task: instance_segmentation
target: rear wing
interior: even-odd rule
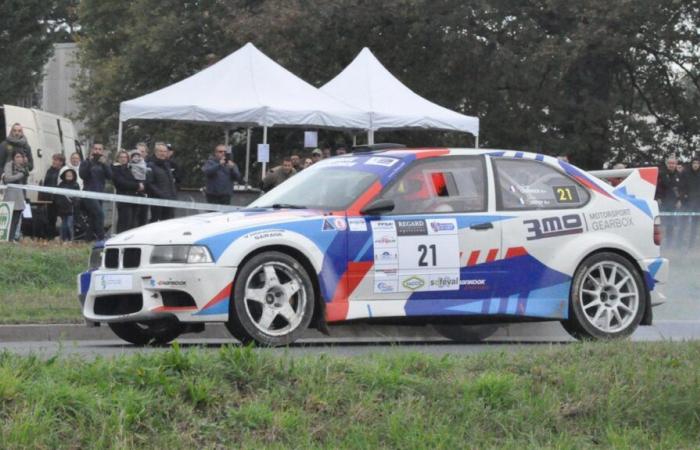
[[[658,167],[645,167],[643,168],[635,168],[589,171],[588,173],[615,187],[615,190],[624,194],[648,200],[654,200],[658,178]]]

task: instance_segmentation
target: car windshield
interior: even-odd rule
[[[377,180],[379,176],[376,171],[355,170],[341,164],[335,165],[322,162],[300,172],[267,193],[249,205],[249,208],[262,208],[267,207],[342,210],[350,206],[355,199],[364,192]]]

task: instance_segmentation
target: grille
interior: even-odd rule
[[[119,249],[112,249],[107,249],[105,253],[105,268],[119,268]]]
[[[108,248],[105,252],[105,267],[111,269],[115,269],[120,267],[120,258],[122,258],[121,268],[136,268],[140,266],[141,254],[141,248],[126,248],[121,251],[121,254],[119,248]]]
[[[170,290],[172,291],[162,291],[160,292],[162,300],[164,306],[169,307],[196,307],[196,303],[190,294],[180,291]]]
[[[141,310],[143,306],[143,299],[141,294],[122,294],[118,295],[99,296],[95,300],[94,311],[95,315],[99,315],[110,316],[128,314],[137,312]]]

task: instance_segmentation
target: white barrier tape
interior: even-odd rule
[[[240,209],[240,207],[229,205],[221,205],[174,200],[158,199],[146,197],[113,194],[49,187],[33,185],[25,185],[9,184],[0,186],[0,191],[9,188],[13,188],[78,198],[101,200],[112,202],[175,208],[206,211],[234,211]]]

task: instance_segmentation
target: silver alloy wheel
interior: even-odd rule
[[[615,333],[626,329],[634,319],[640,305],[640,294],[633,274],[622,264],[612,261],[603,261],[594,265],[587,270],[580,288],[579,297],[582,309],[588,322],[599,330],[608,333]]]
[[[290,333],[298,327],[303,317],[307,300],[307,293],[301,278],[293,268],[281,262],[268,262],[255,269],[246,280],[244,300],[246,313],[256,327],[265,334],[273,336],[282,336]]]

